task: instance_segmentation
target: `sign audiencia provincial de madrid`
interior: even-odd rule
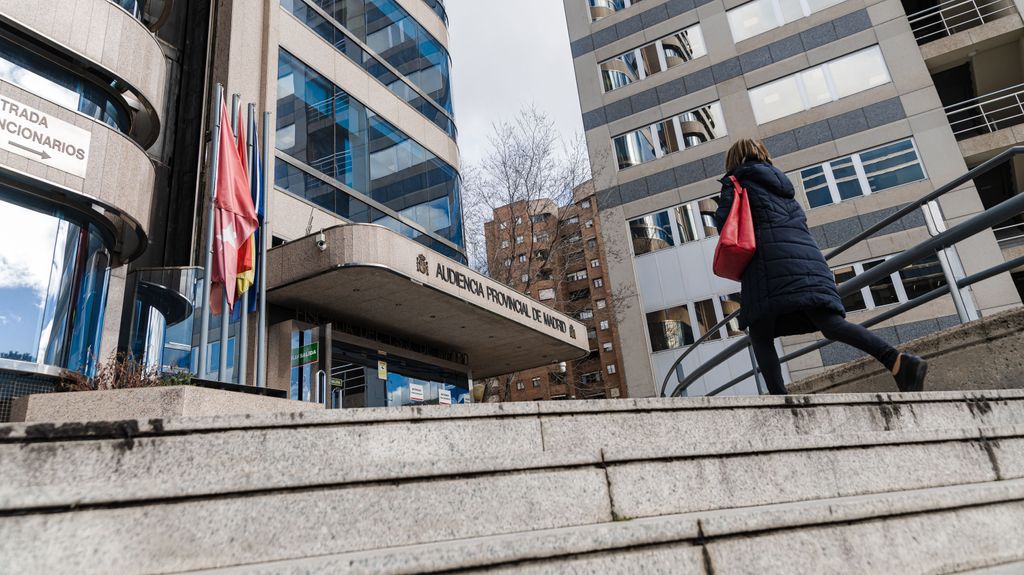
[[[576,338],[575,327],[568,324],[543,308],[539,309],[533,305],[531,301],[514,292],[492,286],[459,270],[439,262],[435,266],[434,277],[464,292],[498,305],[554,330],[569,334],[571,338]],[[430,265],[425,255],[419,254],[416,260],[417,271],[421,274],[430,276]]]

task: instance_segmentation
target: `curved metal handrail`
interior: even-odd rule
[[[845,297],[884,278],[905,267],[964,240],[1024,212],[1024,194],[1019,194],[933,237],[838,285],[840,297]],[[1024,146],[1014,146],[970,170],[961,176],[909,204],[860,233],[825,255],[826,260],[830,260],[914,211],[954,190],[968,181],[987,173],[999,165],[1018,155],[1024,154]],[[750,337],[744,336],[711,358],[678,382],[670,395],[676,397],[717,366],[748,346]],[[867,327],[891,318],[943,295],[949,291],[947,285],[887,311],[863,323]],[[1017,258],[957,281],[958,288],[963,288],[1003,272],[1024,262],[1008,267],[1006,266],[1021,259]],[[670,378],[687,355],[708,337],[702,337],[683,352],[669,368],[662,382],[661,393],[663,397]],[[785,356],[779,361],[788,361],[832,343],[824,340]],[[714,395],[755,374],[752,370],[739,379],[735,379],[709,393]],[[967,280],[973,280],[968,284],[960,285]],[[728,322],[723,320],[718,327]]]

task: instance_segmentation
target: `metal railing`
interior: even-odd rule
[[[949,0],[908,16],[908,21],[915,37],[920,45],[984,24],[1013,13],[1016,9],[1012,0]]]
[[[909,265],[940,253],[966,239],[1009,220],[1024,212],[1024,194],[1018,194],[947,230],[938,232],[927,240],[838,285],[840,297],[845,297],[877,282]],[[963,184],[987,173],[1018,155],[1024,154],[1024,146],[1014,146],[921,198],[905,206],[826,254],[826,260],[830,260],[847,251],[917,209],[927,209],[932,202],[948,193],[956,190]],[[671,375],[676,374],[677,384],[668,395],[679,396],[702,377],[737,353],[749,347],[749,336],[741,337],[687,375],[680,368],[684,359],[740,313],[736,311],[710,329],[683,352],[668,369],[660,389],[660,395],[665,397]],[[948,274],[946,284],[914,299],[894,307],[861,324],[866,328],[893,318],[949,293],[958,301],[959,290],[1013,269],[1024,264],[1023,256],[989,268],[969,276],[957,278]],[[780,362],[786,362],[831,344],[831,340],[823,340],[780,358]],[[729,381],[707,394],[716,395],[755,375],[756,368]],[[957,289],[951,290],[950,285],[955,285]],[[958,312],[963,316],[958,302]]]
[[[1016,223],[992,229],[1000,246],[1017,242],[1024,239],[1024,223]]]
[[[946,107],[945,111],[954,135],[958,140],[1000,130],[1024,122],[1024,84],[1010,87]]]

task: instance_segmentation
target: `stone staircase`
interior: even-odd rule
[[[1017,573],[1024,564],[1024,391],[529,403],[66,424],[0,425],[0,573],[416,573],[491,571],[501,573]]]

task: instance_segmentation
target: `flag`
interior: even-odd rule
[[[264,263],[262,257],[262,242],[265,241],[264,234],[265,213],[264,180],[264,166],[261,153],[255,114],[249,126],[249,134],[253,143],[249,160],[249,164],[251,171],[250,184],[252,200],[256,211],[259,226],[252,237],[252,245],[254,252],[254,266],[251,283],[259,286],[259,278],[264,272]],[[258,311],[258,297],[251,297],[249,301],[249,310],[252,314]]]
[[[250,289],[254,282],[255,253],[255,242],[254,234],[243,239],[239,249],[236,283],[237,296],[241,297]],[[241,160],[243,173],[245,173],[251,200],[251,186],[248,175],[249,154],[246,135],[246,128],[243,122],[243,117],[241,105],[239,105],[236,130],[238,155]],[[257,215],[257,228],[259,224]]]
[[[229,309],[234,307],[239,250],[245,240],[251,236],[257,225],[256,215],[249,191],[247,177],[243,161],[240,157],[230,130],[231,124],[226,105],[222,100],[221,105],[221,127],[219,141],[219,163],[216,178],[216,197],[214,217],[213,268],[211,275],[211,308],[216,313],[221,313],[221,302],[226,293]],[[225,285],[232,288],[225,291]]]

